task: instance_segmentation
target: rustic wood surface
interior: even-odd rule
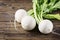
[[[0,0],[0,40],[60,40],[60,36],[56,35],[55,35],[51,33],[47,35],[42,34],[38,31],[37,26],[34,30],[27,32],[29,31],[25,31],[21,28],[21,24],[17,23],[17,27],[19,30],[20,31],[16,30],[15,30],[13,22],[14,20],[14,15],[16,10],[22,8],[28,10],[32,8],[32,1],[30,0]],[[54,28],[56,28],[60,27],[60,21],[56,20],[52,20],[53,24],[54,24]],[[60,13],[58,10],[57,12],[59,13]],[[56,13],[56,12],[55,12],[55,13]]]

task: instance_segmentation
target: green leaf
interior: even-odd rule
[[[44,14],[44,16],[42,17],[49,19],[55,19],[60,20],[60,14]]]
[[[59,20],[60,20],[60,14],[56,14],[54,17]]]
[[[58,2],[54,5],[54,8],[59,8],[60,10],[60,1]]]
[[[43,17],[49,19],[55,19],[54,14],[44,14]]]

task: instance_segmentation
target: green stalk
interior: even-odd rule
[[[46,9],[46,6],[47,0],[44,0],[44,2],[41,6],[41,17],[40,21],[44,20],[43,19],[43,17],[44,11],[43,13],[44,9],[45,7]]]
[[[51,19],[55,19],[60,20],[60,14],[52,14],[54,13],[50,14],[45,14],[44,12],[43,16],[44,18]],[[32,11],[29,10],[28,13],[32,14],[30,15],[34,17],[34,14],[32,9],[31,8]],[[40,17],[40,16],[41,15],[37,16]]]
[[[57,1],[59,2],[55,2],[58,0],[50,0],[51,1],[48,0],[32,0],[33,4],[33,9],[29,11],[31,12],[27,12],[30,14],[29,15],[33,16],[36,20],[36,21],[39,25],[39,22],[43,20],[43,17],[49,19],[56,19],[60,20],[60,15],[58,14],[48,14],[49,12],[53,12],[51,11],[58,9],[56,8],[60,8],[60,1],[59,0]],[[47,2],[49,1],[49,3]]]
[[[39,22],[39,20],[37,16],[37,11],[36,13],[37,9],[36,11],[37,7],[36,9],[37,0],[33,0],[33,9],[35,18],[38,24]]]

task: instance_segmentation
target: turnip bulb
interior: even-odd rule
[[[48,33],[52,32],[53,28],[53,23],[49,20],[42,20],[39,24],[38,28],[41,33],[48,34]]]
[[[20,23],[21,23],[22,18],[26,16],[27,16],[27,14],[26,10],[22,9],[20,9],[16,11],[15,16],[15,20]]]
[[[31,16],[26,16],[22,19],[21,24],[23,29],[26,30],[33,30],[35,28],[36,24],[36,23],[35,19]]]

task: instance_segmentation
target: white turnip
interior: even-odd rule
[[[36,24],[36,23],[35,19],[31,16],[26,16],[22,19],[21,24],[23,29],[26,30],[31,30],[35,28]]]
[[[38,28],[41,33],[48,34],[48,33],[52,32],[53,28],[53,23],[49,20],[42,20],[39,24]]]
[[[23,18],[28,15],[27,14],[26,10],[22,9],[20,9],[16,11],[15,14],[14,26],[17,31],[16,22],[16,21],[20,23],[21,23],[22,18]]]
[[[22,18],[26,16],[27,16],[27,12],[23,9],[20,9],[16,11],[15,16],[15,20],[20,23],[21,23]]]

